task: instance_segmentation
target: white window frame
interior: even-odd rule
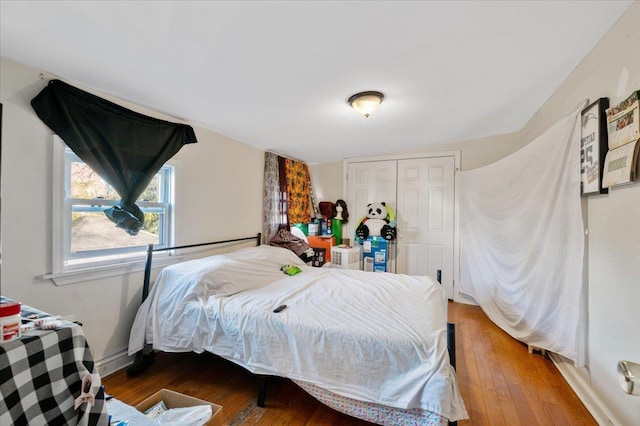
[[[66,190],[70,184],[67,169],[72,161],[78,157],[70,151],[60,137],[54,135],[53,147],[52,240],[52,273],[38,277],[45,279],[53,279],[57,286],[142,270],[146,254],[146,246],[130,247],[119,249],[101,250],[73,256],[70,252],[71,240],[71,205],[92,205],[91,200],[67,198]],[[164,166],[168,169],[169,178],[167,183],[168,203],[136,202],[143,211],[165,208],[165,218],[160,234],[160,242],[153,247],[171,246],[174,240],[174,223],[175,179],[177,162],[171,161]],[[154,256],[154,266],[175,262],[176,258],[163,260],[162,256]],[[118,200],[100,200],[101,208],[119,204]],[[167,258],[172,253],[166,253]]]

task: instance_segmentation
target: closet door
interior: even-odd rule
[[[397,207],[398,236],[397,241],[397,273],[416,275],[428,275],[436,278],[437,270],[442,270],[442,283],[449,298],[453,300],[454,219],[454,156],[398,160]]]
[[[342,235],[349,238],[353,241],[355,230],[357,223],[366,213],[366,207],[369,203],[376,202],[384,202],[390,205],[394,212],[396,211],[396,189],[397,161],[394,160],[368,162],[348,163],[347,178],[347,203],[350,217],[349,222],[346,227],[346,233]]]

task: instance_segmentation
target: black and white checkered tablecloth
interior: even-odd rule
[[[108,417],[99,375],[96,370],[90,350],[81,327],[76,324],[65,321],[62,326],[53,330],[29,332],[20,339],[0,344],[0,425],[108,425]],[[91,391],[95,396],[95,404],[91,405],[85,402],[76,410],[74,406],[75,399],[81,395],[81,386],[83,377],[89,374],[93,377]],[[23,316],[25,310],[31,308],[23,306]]]

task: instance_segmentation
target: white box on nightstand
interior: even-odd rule
[[[331,249],[331,267],[334,268],[349,269],[353,269],[357,270],[360,269],[361,258],[359,246],[353,247],[347,247],[333,246]]]

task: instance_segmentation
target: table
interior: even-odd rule
[[[63,320],[61,326],[52,330],[35,330],[25,333],[20,339],[0,344],[0,425],[108,425],[108,417],[100,377],[93,361],[91,352],[81,327],[77,324]],[[95,404],[84,402],[76,410],[74,406],[75,400],[82,395],[82,379],[89,374],[92,380],[90,392],[95,396]],[[33,313],[45,317],[51,315],[22,304],[22,316]],[[0,302],[11,302],[8,298],[0,297]]]

